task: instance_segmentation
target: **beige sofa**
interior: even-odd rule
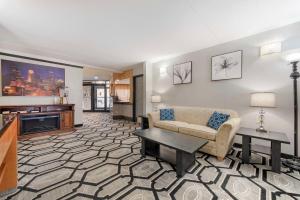
[[[200,151],[216,156],[219,160],[223,160],[226,155],[230,149],[232,145],[234,137],[240,125],[240,119],[236,111],[230,110],[218,109],[195,107],[175,107],[171,107],[174,109],[175,117],[175,121],[160,120],[160,116],[159,112],[153,112],[148,114],[149,124],[149,128],[155,127],[194,136],[201,138],[207,139],[209,141]],[[213,129],[207,126],[207,122],[214,111],[223,113],[230,114],[229,120],[222,124],[218,130]]]

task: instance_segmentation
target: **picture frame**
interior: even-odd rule
[[[188,61],[188,62],[181,63],[179,64],[175,64],[173,67],[173,85],[189,84],[192,83],[192,61]]]
[[[236,51],[214,56],[211,57],[211,80],[214,81],[224,80],[237,79],[241,79],[242,77],[242,60],[243,52],[242,50],[238,50]]]
[[[13,59],[0,59],[1,63],[1,96],[59,96],[60,89],[65,87],[65,69],[63,68],[50,66],[43,64],[37,64],[29,62],[18,61]]]

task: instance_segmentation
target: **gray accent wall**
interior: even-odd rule
[[[300,23],[296,23],[288,26],[219,45],[180,56],[171,59],[153,63],[152,70],[152,94],[161,94],[163,103],[169,105],[192,106],[196,106],[218,108],[226,108],[236,110],[242,118],[242,126],[256,128],[258,119],[258,108],[250,107],[250,93],[255,92],[275,92],[277,99],[277,107],[266,109],[266,128],[275,131],[281,131],[286,133],[293,144],[293,100],[292,81],[289,77],[291,70],[291,66],[282,58],[282,54],[276,54],[260,56],[260,46],[275,41],[282,41],[282,45],[283,51],[294,48],[300,48]],[[217,55],[238,50],[243,50],[242,67],[242,79],[215,81],[211,81],[211,57]],[[173,85],[172,75],[174,64],[180,63],[192,60],[192,84]],[[283,153],[293,154],[293,145],[282,145]],[[167,74],[161,74],[160,68],[167,68]],[[241,139],[237,135],[236,142],[241,142]],[[264,144],[257,141],[253,141],[257,143]]]

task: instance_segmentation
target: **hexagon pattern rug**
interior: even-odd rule
[[[113,121],[110,114],[90,113],[84,115],[84,126],[71,133],[61,135],[40,137],[18,142],[19,181],[17,191],[1,198],[2,199],[18,199],[22,200],[37,199],[51,200],[56,199],[116,199],[145,200],[160,199],[164,200],[171,199],[195,200],[218,199],[247,199],[251,200],[262,199],[300,199],[300,173],[283,167],[281,174],[273,173],[270,169],[268,156],[252,153],[251,164],[241,164],[241,149],[232,149],[224,161],[217,161],[214,157],[198,152],[196,164],[181,178],[177,178],[173,166],[163,161],[150,157],[142,158],[140,154],[141,140],[132,134],[138,127],[135,123],[124,121]]]

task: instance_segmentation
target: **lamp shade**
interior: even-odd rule
[[[292,49],[294,50],[290,50],[283,53],[282,55],[285,60],[289,62],[300,61],[300,49]]]
[[[161,101],[161,96],[157,95],[153,95],[151,98],[151,102],[154,103],[160,103]]]
[[[288,55],[287,54],[285,59],[290,62],[299,61],[300,59],[300,52],[296,53],[293,53]]]
[[[259,93],[252,93],[251,95],[250,106],[257,107],[275,107],[276,103],[276,101],[275,94],[270,92],[263,92]]]

